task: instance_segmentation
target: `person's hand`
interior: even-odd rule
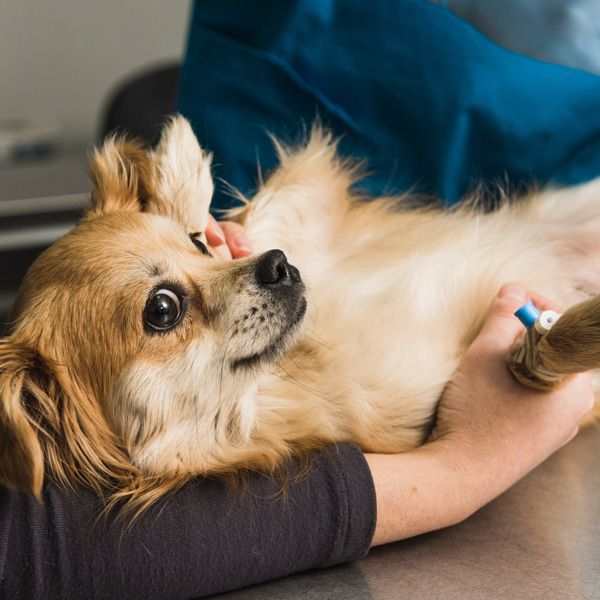
[[[464,519],[503,492],[575,436],[580,422],[593,407],[594,399],[590,374],[572,376],[552,392],[542,392],[526,388],[515,380],[507,367],[506,355],[523,327],[512,314],[530,297],[541,310],[553,308],[547,300],[527,292],[522,286],[512,284],[503,288],[494,302],[481,332],[467,351],[441,398],[435,427],[429,442],[413,451],[396,455],[367,454],[366,458],[372,474],[377,496],[377,520],[373,545],[394,541],[451,525]]]
[[[210,215],[209,220],[205,232],[208,243],[220,257],[225,259],[240,258],[248,256],[252,253],[252,249],[251,244],[242,225],[229,221],[225,221],[219,222]]]
[[[459,470],[465,465],[477,464],[481,471],[477,481],[480,491],[490,499],[508,487],[574,437],[581,421],[593,407],[594,399],[590,374],[583,374],[570,377],[557,388],[549,392],[535,391],[518,383],[507,368],[506,357],[517,336],[523,331],[523,327],[513,314],[529,297],[541,310],[556,309],[546,299],[527,292],[522,286],[511,284],[503,287],[493,304],[486,322],[480,334],[468,350],[455,374],[443,393],[432,438],[453,448],[448,460],[456,461],[454,467]]]

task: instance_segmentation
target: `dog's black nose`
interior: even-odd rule
[[[288,285],[300,282],[300,276],[298,270],[287,262],[285,254],[280,250],[270,250],[262,255],[256,264],[255,271],[255,276],[258,284],[263,286]]]

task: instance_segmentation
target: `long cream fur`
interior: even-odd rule
[[[273,470],[285,457],[331,442],[353,441],[369,452],[402,452],[423,442],[429,433],[441,391],[480,328],[492,300],[502,283],[518,281],[567,307],[599,291],[600,219],[598,181],[571,189],[537,192],[486,214],[472,203],[450,211],[433,208],[411,209],[411,196],[365,200],[351,191],[358,171],[337,156],[334,140],[317,127],[299,149],[277,146],[280,164],[246,206],[231,215],[245,224],[257,256],[229,263],[199,255],[188,236],[205,230],[213,188],[209,156],[201,150],[187,122],[179,116],[170,122],[156,151],[149,154],[133,143],[113,139],[97,152],[92,162],[93,204],[82,223],[37,259],[24,283],[17,302],[12,335],[0,343],[0,425],[10,435],[0,448],[4,466],[0,468],[1,481],[39,494],[43,475],[67,483],[78,481],[147,504],[195,474],[221,474],[244,468]],[[307,313],[299,330],[286,331],[273,299],[263,301],[251,278],[262,251],[280,248],[301,273],[306,286]],[[163,282],[183,287],[188,298],[184,317],[174,330],[156,335],[143,330],[142,315],[149,292]],[[287,337],[278,356],[249,369],[233,369],[231,365],[284,333]]]

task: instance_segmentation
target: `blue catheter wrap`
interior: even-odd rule
[[[528,330],[534,326],[536,321],[540,315],[540,312],[531,301],[529,301],[519,308],[514,314],[522,323]]]

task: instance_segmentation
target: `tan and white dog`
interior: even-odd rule
[[[401,452],[421,444],[430,432],[440,394],[481,325],[492,300],[503,282],[519,281],[567,306],[588,296],[600,288],[600,181],[567,190],[536,193],[486,214],[469,204],[450,212],[435,208],[410,209],[410,196],[364,201],[350,191],[357,170],[338,158],[331,138],[315,127],[305,145],[293,150],[278,146],[280,164],[236,217],[244,223],[258,253],[250,258],[228,262],[216,259],[202,242],[213,190],[209,156],[201,150],[187,121],[176,116],[166,128],[157,150],[148,153],[134,142],[115,139],[106,142],[92,157],[93,200],[81,223],[42,254],[28,272],[17,299],[11,335],[0,342],[0,482],[39,494],[45,477],[67,485],[81,483],[145,505],[194,475],[222,474],[245,468],[273,470],[285,457],[331,442],[352,441],[368,452]]]

